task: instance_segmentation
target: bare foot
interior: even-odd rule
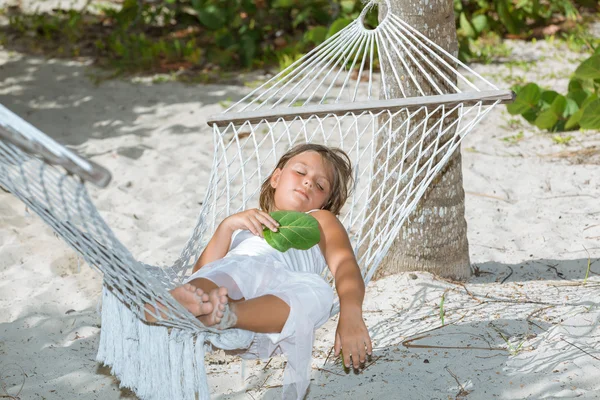
[[[223,287],[219,287],[212,290],[208,295],[210,304],[212,305],[212,312],[199,316],[199,320],[206,326],[213,326],[220,323],[225,311],[227,305],[229,300],[227,295],[228,293],[227,288]]]
[[[185,308],[196,317],[203,315],[210,314],[213,310],[213,304],[209,300],[209,296],[200,289],[190,284],[186,284],[170,291],[170,293],[176,301],[180,303]],[[145,307],[146,308],[145,317],[148,322],[157,322],[157,313],[155,307],[147,304]],[[160,312],[162,319],[168,319],[168,315],[166,313]],[[159,303],[157,303],[160,308],[166,310],[165,306]]]

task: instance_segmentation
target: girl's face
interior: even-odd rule
[[[304,212],[320,208],[326,203],[330,196],[333,179],[333,173],[332,169],[323,159],[319,153],[311,151],[307,151],[291,158],[282,169],[277,168],[273,173],[270,181],[271,185],[275,190],[274,199],[276,210],[290,210]]]

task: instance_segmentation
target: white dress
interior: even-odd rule
[[[287,357],[287,363],[284,373],[284,387],[283,398],[288,399],[303,399],[309,386],[312,349],[315,330],[328,320],[333,303],[333,289],[321,276],[327,266],[318,244],[307,250],[290,249],[283,253],[273,248],[263,239],[246,230],[234,231],[230,248],[224,258],[205,265],[188,279],[206,278],[218,285],[228,287],[229,298],[236,299],[242,298],[249,299],[269,294],[277,296],[289,305],[290,313],[281,333],[266,334],[256,333],[252,343],[242,356],[249,358],[268,358],[276,354],[284,353]]]

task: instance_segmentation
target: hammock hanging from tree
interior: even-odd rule
[[[234,329],[220,331],[205,327],[170,296],[169,290],[180,285],[190,271],[219,222],[228,215],[257,205],[260,186],[284,152],[299,142],[315,142],[342,148],[353,160],[355,187],[340,217],[350,236],[365,282],[369,281],[409,215],[432,181],[459,146],[462,139],[495,105],[513,100],[513,92],[499,89],[389,11],[389,4],[386,0],[387,13],[375,29],[366,29],[362,22],[367,12],[376,2],[368,3],[359,18],[286,69],[208,122],[213,129],[214,151],[212,172],[196,226],[177,260],[170,267],[156,267],[139,262],[114,235],[88,196],[84,179],[104,188],[111,178],[108,171],[64,148],[4,107],[0,105],[0,185],[21,199],[74,248],[89,264],[102,272],[104,278],[101,339],[97,359],[110,366],[123,387],[129,387],[142,399],[190,398],[209,398],[204,367],[204,343],[225,349],[247,348],[253,339],[253,333]],[[157,325],[143,322],[143,305],[165,305]],[[407,97],[416,90],[420,97]],[[332,315],[339,310],[336,303]],[[332,276],[325,277],[333,284]]]

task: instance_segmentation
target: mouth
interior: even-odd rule
[[[300,189],[296,189],[295,191],[301,195],[303,197],[308,200],[308,195],[304,191]]]

